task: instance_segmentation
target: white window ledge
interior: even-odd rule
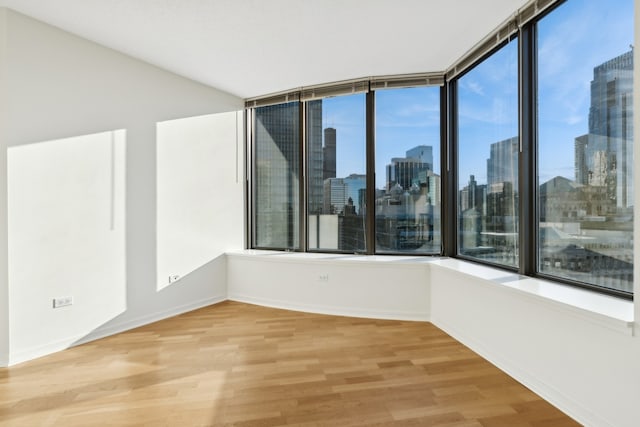
[[[633,336],[634,320],[634,302],[628,300],[552,281],[524,276],[494,268],[456,259],[443,259],[435,260],[430,266],[445,268],[475,278],[482,279],[491,287],[502,289],[535,299],[539,303],[549,304],[553,307],[582,317],[606,327]]]
[[[322,262],[332,261],[332,262],[361,264],[366,263],[372,265],[385,263],[383,265],[394,264],[411,265],[420,267],[427,263],[442,259],[441,257],[401,255],[368,255],[352,254],[330,253],[304,252],[295,252],[260,250],[249,250],[243,250],[226,252],[227,256],[241,256],[257,257],[276,262],[289,262],[297,260],[307,263]]]
[[[634,332],[634,302],[581,288],[566,285],[556,282],[524,276],[488,266],[451,258],[416,256],[335,254],[329,253],[309,253],[256,250],[227,251],[227,256],[257,257],[276,262],[290,262],[295,261],[314,262],[364,263],[368,265],[383,264],[397,264],[427,268],[441,268],[457,272],[475,279],[480,279],[493,289],[500,290],[535,299],[538,303],[545,304],[622,333],[632,336]]]

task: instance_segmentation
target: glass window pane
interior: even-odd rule
[[[458,248],[459,254],[493,263],[513,267],[518,267],[518,150],[518,70],[517,41],[513,40],[460,78],[457,83],[458,97],[458,197]]]
[[[326,250],[352,252],[365,250],[366,143],[366,94],[355,94],[307,102],[307,111],[308,191],[308,246],[310,250]]]
[[[633,292],[633,101],[633,50],[630,44],[634,39],[634,0],[622,0],[614,3],[595,0],[572,0],[563,4],[538,23],[539,205],[539,272],[629,293]]]
[[[255,248],[299,249],[299,166],[300,162],[299,107],[298,102],[255,108],[254,142],[255,158],[254,194]]]
[[[375,150],[376,168],[376,198],[375,219],[377,252],[441,253],[440,213],[440,87],[424,87],[376,91],[376,146]]]

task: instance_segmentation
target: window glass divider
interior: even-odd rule
[[[537,208],[537,166],[536,155],[537,151],[536,100],[536,46],[535,25],[528,25],[520,29],[518,58],[519,66],[519,142],[520,140],[518,169],[519,177],[518,201],[519,207],[519,273],[525,275],[534,275],[537,270],[538,221]]]
[[[365,229],[365,253],[370,255],[374,254],[376,249],[375,210],[375,199],[376,195],[375,186],[375,97],[375,91],[369,90],[366,94],[366,190],[366,201],[365,216],[366,220]]]
[[[298,228],[299,240],[298,238],[299,245],[297,251],[307,252],[307,194],[308,190],[306,175],[307,177],[306,144],[306,103],[298,101],[299,107],[298,109],[299,113],[299,170],[300,175],[298,180],[299,184],[299,221]]]
[[[250,129],[250,137],[249,141],[250,147],[250,160],[251,164],[249,182],[250,180],[249,190],[251,199],[250,206],[252,219],[250,227],[250,239],[252,247],[256,247],[257,243],[257,236],[255,212],[257,202],[256,185],[256,143],[255,139],[256,131],[256,125],[255,121],[256,113],[253,108],[251,120],[249,125]]]
[[[441,148],[442,193],[442,219],[441,225],[442,241],[442,252],[443,256],[455,257],[458,251],[457,236],[458,221],[457,204],[457,181],[456,177],[457,141],[457,126],[456,81],[449,81],[441,90]]]
[[[251,179],[253,164],[253,160],[252,155],[253,151],[251,141],[252,139],[253,109],[246,109],[243,115],[244,135],[244,140],[243,161],[245,166],[243,170],[244,212],[243,213],[245,221],[244,246],[245,249],[252,248],[254,243],[253,238],[252,226],[253,222],[252,206],[253,200],[253,192],[251,188]]]

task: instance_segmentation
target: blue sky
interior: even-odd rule
[[[439,173],[440,142],[439,87],[422,87],[419,88],[395,89],[376,91],[376,188],[384,188],[386,179],[385,167],[393,157],[404,157],[407,150],[419,145],[429,145],[433,146],[434,170]],[[328,98],[323,101],[323,128],[330,127],[336,128],[337,154],[337,177],[345,177],[352,173],[364,174],[366,169],[365,146],[365,94]]]
[[[574,138],[588,132],[589,90],[594,67],[629,50],[633,39],[633,0],[569,0],[541,21],[538,28],[539,92],[539,178],[541,183],[557,175],[574,179]],[[470,174],[474,174],[479,183],[486,183],[486,161],[491,143],[517,135],[518,130],[517,63],[517,39],[463,76],[459,81],[460,186],[465,186]],[[435,159],[439,158],[439,101],[437,88],[377,91],[376,99],[376,187],[384,186],[386,165],[392,157],[404,157],[406,149],[422,144],[433,145],[436,173],[440,165]],[[365,172],[365,94],[325,99],[323,103],[323,126],[337,128],[337,177]]]
[[[541,184],[554,176],[561,175],[574,180],[574,138],[588,132],[588,116],[590,104],[590,83],[593,77],[593,67],[629,51],[633,40],[633,0],[602,1],[598,0],[570,0],[542,20],[539,25],[539,162],[539,177]]]

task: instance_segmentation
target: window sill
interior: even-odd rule
[[[227,256],[240,256],[259,257],[269,261],[280,262],[302,261],[306,263],[323,262],[329,261],[342,263],[361,264],[365,263],[369,265],[384,264],[384,265],[397,264],[422,267],[426,264],[442,259],[441,257],[401,255],[369,255],[313,252],[294,252],[246,249],[248,250],[231,251],[226,253]]]
[[[438,259],[429,265],[455,271],[471,277],[484,280],[487,285],[493,288],[515,293],[533,299],[538,303],[549,305],[557,309],[582,317],[587,320],[627,335],[634,335],[634,303],[631,301],[547,280],[523,276],[498,269],[455,259]]]
[[[511,292],[515,295],[533,299],[537,304],[542,304],[582,318],[591,322],[627,335],[634,335],[634,303],[631,301],[547,280],[528,277],[502,270],[457,259],[437,257],[390,255],[361,255],[345,254],[289,252],[262,250],[241,250],[239,251],[227,252],[227,256],[250,257],[261,258],[270,262],[290,262],[319,263],[331,262],[357,264],[370,266],[396,264],[408,267],[431,268],[440,268],[462,274],[470,278],[479,279],[490,289],[497,291]]]

